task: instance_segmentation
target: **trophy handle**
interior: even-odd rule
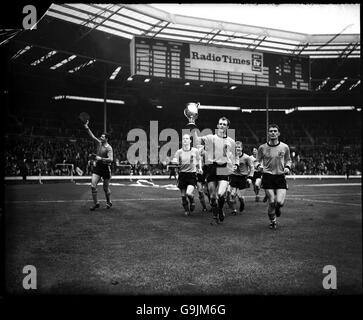
[[[183,112],[185,117],[187,117],[186,110],[185,108]]]

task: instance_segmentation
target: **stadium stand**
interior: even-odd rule
[[[55,166],[59,163],[74,164],[74,175],[78,175],[76,167],[85,175],[89,174],[91,165],[87,155],[94,149],[94,143],[90,140],[78,119],[70,112],[45,112],[49,106],[28,108],[32,111],[16,110],[17,116],[10,117],[5,142],[6,176],[20,175],[20,168],[25,158],[29,175],[38,175],[40,170],[42,175],[61,175],[70,173]],[[361,173],[360,149],[361,123],[356,111],[344,112],[336,112],[330,111],[328,118],[326,112],[303,112],[287,115],[275,112],[271,117],[270,122],[278,123],[282,134],[281,139],[290,145],[293,157],[293,174],[345,174],[345,166],[350,162],[351,175]],[[116,160],[113,165],[113,173],[117,175],[130,174],[130,169],[122,165],[130,165],[127,160],[127,151],[130,145],[127,139],[128,131],[134,128],[142,128],[149,135],[150,119],[147,114],[143,117],[132,113],[126,118],[122,115],[120,109],[111,109],[109,113],[110,123],[110,131]],[[264,114],[252,114],[224,112],[226,116],[232,119],[232,128],[236,128],[236,138],[243,140],[246,153],[251,153],[252,148],[265,142],[265,131]],[[158,115],[158,122],[159,132],[167,128],[172,128],[179,132],[184,128],[186,120],[179,117],[164,119]],[[200,129],[207,128],[214,128],[219,115],[212,111],[203,111],[209,114],[202,120],[198,122]],[[152,174],[166,174],[166,165],[164,161],[150,167]],[[99,135],[102,131],[102,122],[96,121],[90,125],[93,131]],[[148,171],[139,164],[133,170],[135,174]],[[71,110],[73,106],[63,106],[63,111]],[[97,120],[98,114],[93,112]]]

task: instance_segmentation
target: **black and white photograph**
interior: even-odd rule
[[[173,306],[161,302],[135,304],[130,312],[137,318],[144,319],[151,315],[161,318],[210,316],[228,318],[228,296],[362,296],[362,258],[360,16],[360,3],[322,4],[152,3],[50,3],[43,12],[29,2],[19,9],[17,26],[1,26],[0,43],[3,81],[1,88],[3,118],[3,195],[1,212],[4,246],[4,297],[48,296],[165,297],[211,297],[210,303],[193,300]]]

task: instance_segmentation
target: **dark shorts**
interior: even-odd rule
[[[252,181],[255,182],[259,177],[261,180],[262,176],[262,172],[258,171],[255,171],[253,177],[252,176]]]
[[[245,175],[230,175],[230,185],[232,188],[236,188],[241,190],[247,188],[248,188],[247,183],[247,176]]]
[[[187,189],[188,184],[189,185],[196,186],[197,182],[196,172],[180,172],[178,177],[178,181],[177,186],[179,189]]]
[[[204,183],[206,183],[206,171],[207,169],[205,165],[202,168],[203,174],[199,174],[198,172],[197,177],[197,182]]]
[[[229,181],[229,176],[228,169],[226,164],[222,165],[219,165],[215,163],[211,164],[209,164],[205,166],[206,168],[206,181],[209,182],[213,182],[211,181],[217,182],[222,180]]]
[[[92,173],[96,174],[100,176],[104,179],[111,179],[111,171],[110,166],[99,162],[97,162],[95,167],[93,167]]]
[[[267,173],[263,173],[262,177],[262,181],[261,188],[266,189],[287,189],[287,185],[285,175],[274,175]]]
[[[203,174],[199,174],[198,172],[197,177],[197,182],[201,183],[205,183],[206,181],[204,172]]]

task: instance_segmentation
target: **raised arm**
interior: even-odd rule
[[[94,135],[90,129],[88,125],[89,121],[87,120],[85,124],[84,125],[84,126],[91,138],[98,142],[99,143],[101,142],[98,138],[94,136]]]
[[[198,135],[199,130],[198,129],[194,129],[193,131],[192,129],[192,135],[193,139],[195,142],[194,146],[203,145],[205,145],[208,138],[206,137],[209,135],[202,135],[204,136]]]

